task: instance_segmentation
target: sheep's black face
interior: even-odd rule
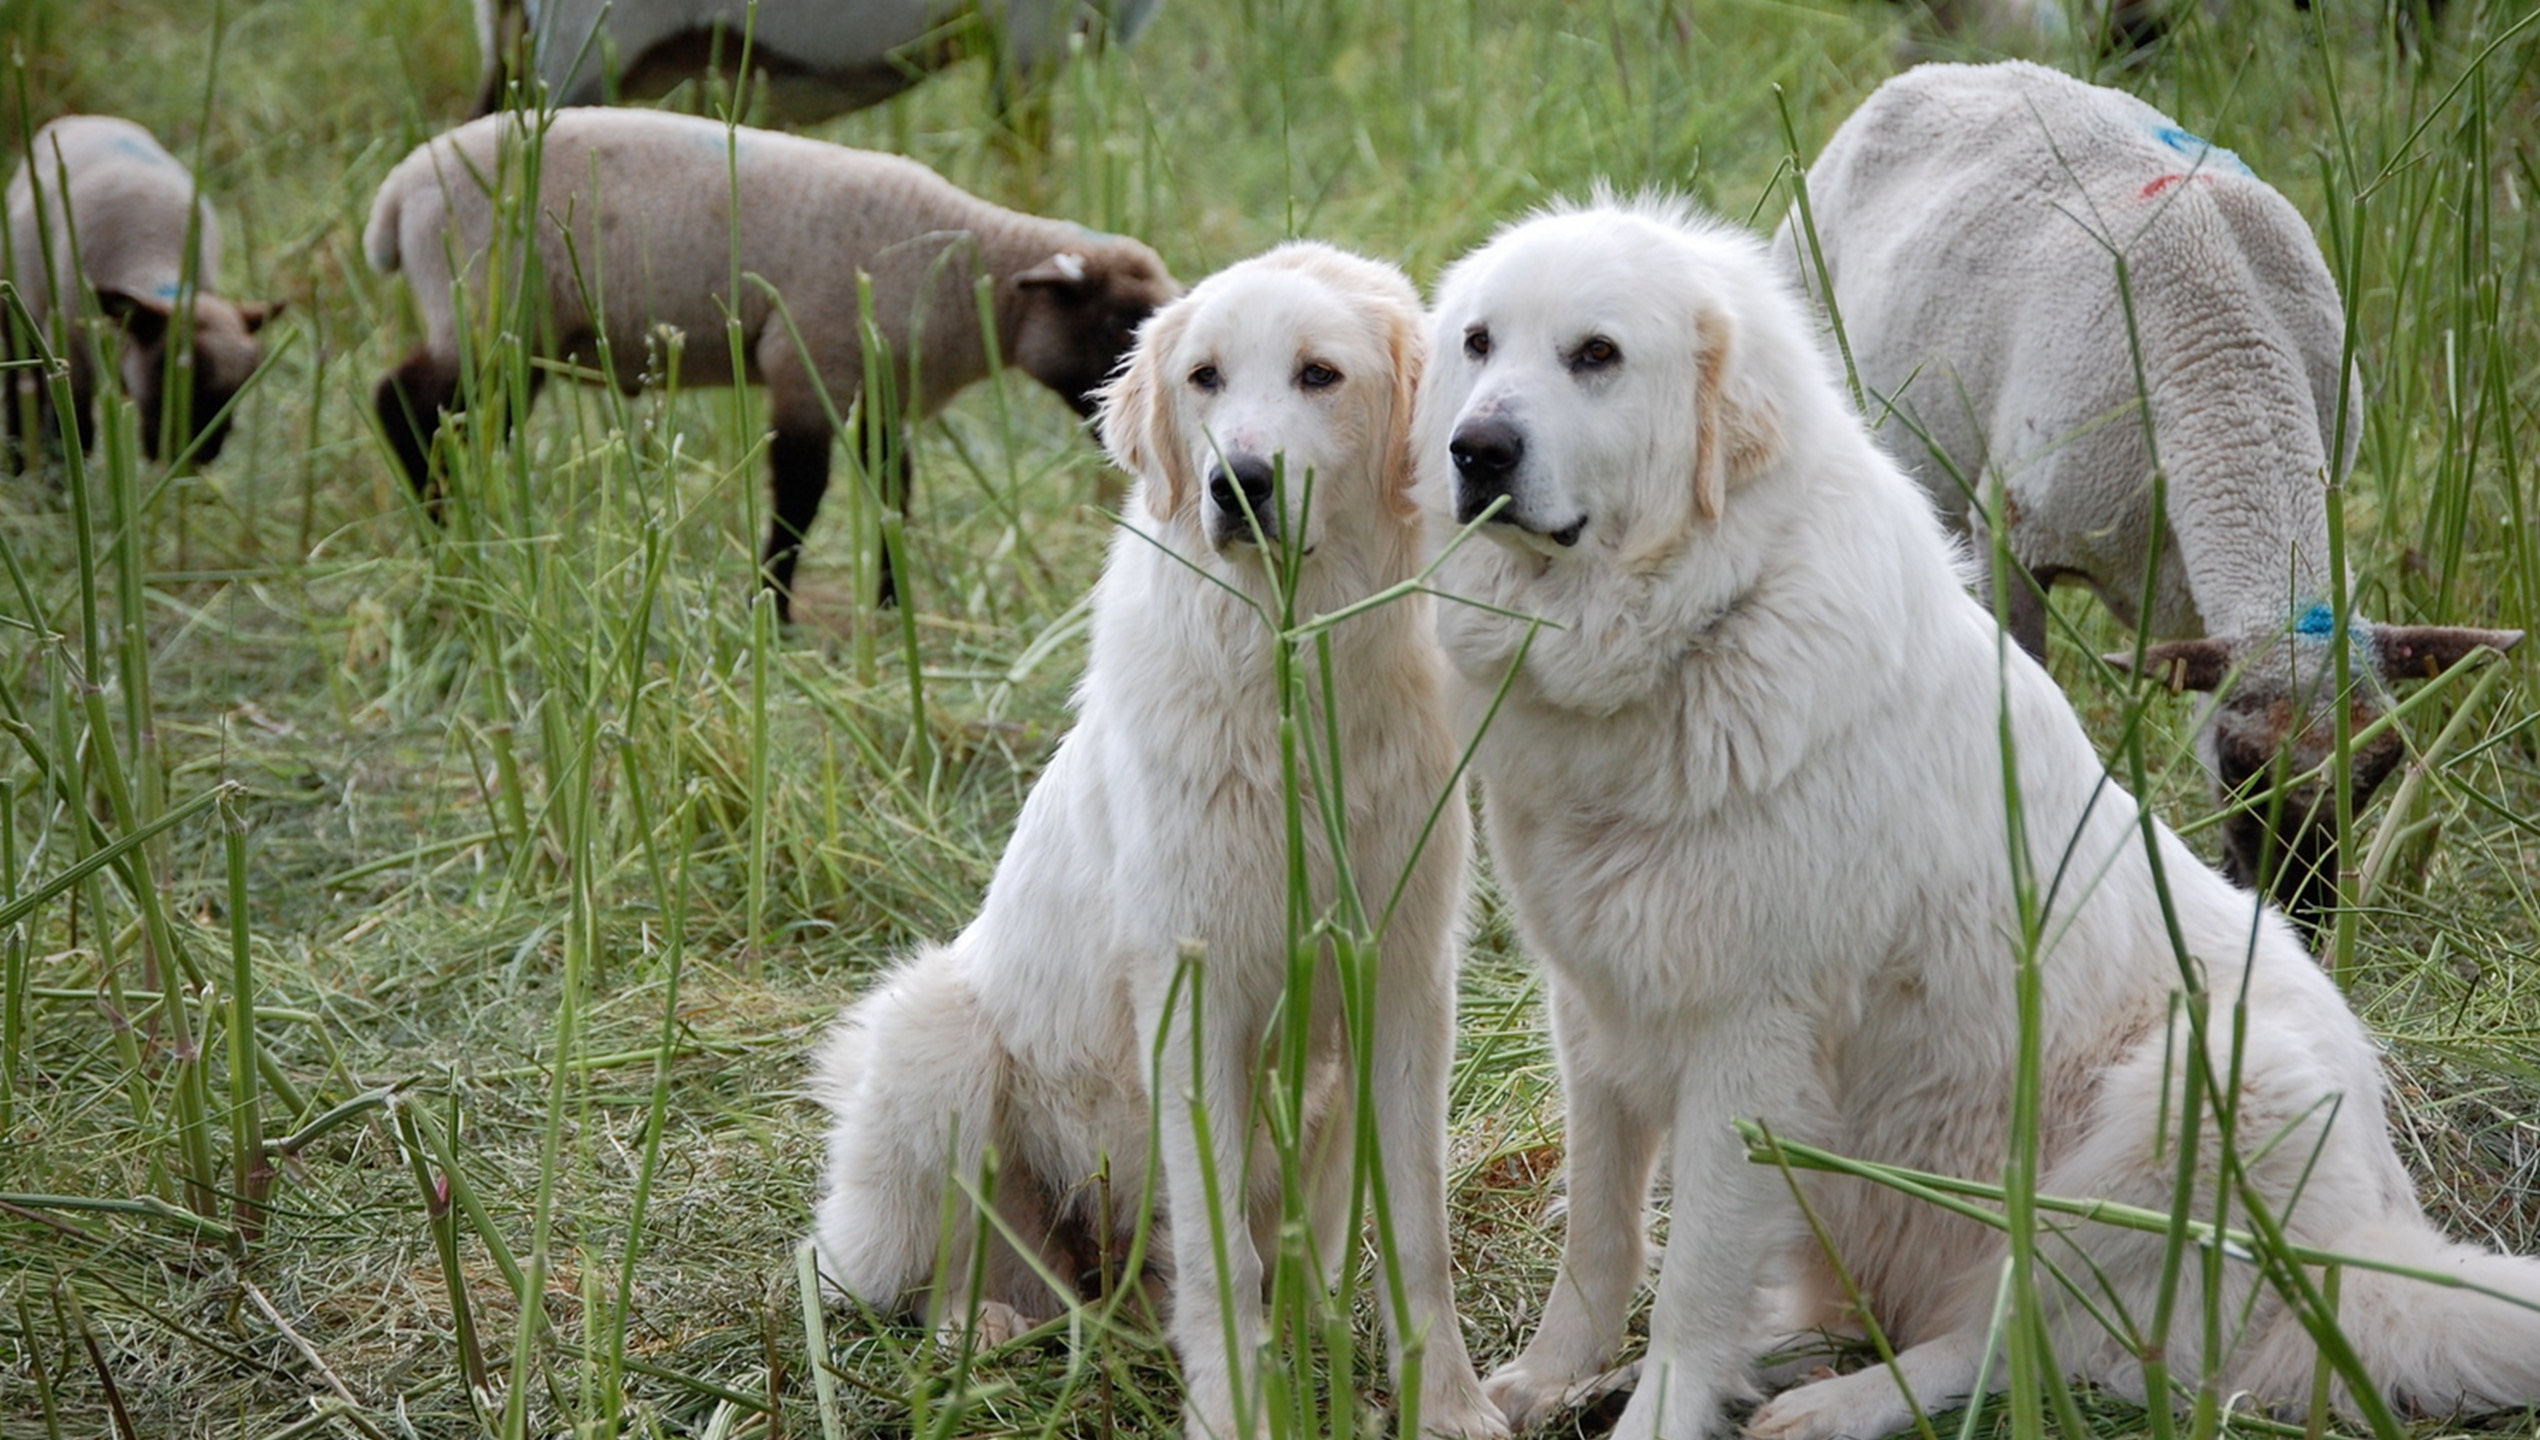
[[[166,310],[124,301],[117,316],[127,333],[122,365],[126,387],[139,412],[141,442],[145,454],[154,460],[192,444],[197,462],[207,462],[219,455],[230,426],[224,411],[253,374],[263,354],[255,333],[274,310],[269,306],[234,306],[207,297],[198,301],[191,350],[171,359],[169,351],[175,340]],[[185,401],[175,418],[183,430],[177,444],[167,444],[168,385],[174,381]]]
[[[1081,417],[1091,419],[1096,413],[1099,389],[1116,370],[1133,345],[1137,329],[1155,306],[1107,294],[1057,300],[1050,322],[1063,337],[1042,369],[1032,372],[1073,406]]]
[[[197,373],[193,379],[183,420],[187,433],[177,445],[163,446],[163,428],[167,418],[164,405],[155,399],[139,406],[141,443],[145,455],[154,461],[192,444],[195,461],[208,464],[220,454],[231,427],[230,417],[222,413],[236,394],[237,387]]]
[[[2336,802],[2325,781],[2277,784],[2327,764],[2333,754],[2333,712],[2298,711],[2289,698],[2242,694],[2227,698],[2215,715],[2212,756],[2218,788],[2225,803],[2242,807],[2223,822],[2225,871],[2236,883],[2263,890],[2313,935],[2337,902]],[[2351,804],[2359,813],[2404,753],[2396,733],[2386,732],[2351,750]],[[2350,734],[2362,732],[2381,712],[2381,705],[2367,697],[2350,706]]]
[[[2336,900],[2335,805],[2319,780],[2279,784],[2277,780],[2330,769],[2336,721],[2329,608],[2320,604],[2305,611],[2290,632],[2253,637],[2165,641],[2142,656],[2143,668],[2177,688],[2223,693],[2211,709],[2201,744],[2225,805],[2225,869],[2236,882],[2265,891],[2313,932]],[[2521,631],[2448,626],[2387,626],[2355,620],[2346,719],[2350,736],[2359,736],[2383,715],[2392,687],[2436,676],[2479,649],[2510,650],[2524,638]],[[2391,730],[2350,748],[2351,808],[2360,811],[2404,755],[2401,739]]]
[[[1149,251],[1130,242],[1115,242],[1125,247],[1084,256],[1072,254],[1021,279],[1022,312],[1011,359],[1067,401],[1085,419],[1095,418],[1101,388],[1121,365],[1134,343],[1138,328],[1160,306],[1179,295],[1181,289]]]

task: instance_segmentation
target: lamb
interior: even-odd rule
[[[2334,659],[2326,485],[2341,403],[2348,407],[2338,471],[2353,460],[2361,397],[2340,366],[2345,316],[2336,286],[2300,213],[2238,161],[2135,98],[2026,63],[1921,66],[1882,85],[1838,131],[1806,178],[1823,280],[1796,211],[1782,223],[1775,255],[1822,303],[1827,282],[1872,416],[1887,416],[1884,438],[1989,566],[1997,514],[2008,560],[2006,623],[2022,648],[2044,658],[2047,585],[2082,582],[2131,625],[2157,535],[2160,567],[2150,595],[2152,633],[2177,638],[2146,651],[2144,665],[2182,688],[2219,693],[2200,725],[2199,751],[2226,801],[2319,766],[2332,749]],[[2313,782],[2225,821],[2226,870],[2314,924],[2335,900],[2334,802]],[[2438,673],[2479,647],[2510,648],[2521,631],[2377,624],[2351,620],[2354,730],[2385,712],[2389,685]],[[2352,754],[2352,798],[2359,807],[2403,756],[2398,735],[2387,731]],[[2114,255],[2124,254],[2145,387],[2140,395]],[[2154,514],[2154,451],[2166,474],[2166,505]]]
[[[7,272],[35,336],[67,363],[73,406],[71,427],[83,452],[95,443],[91,406],[98,384],[96,349],[63,324],[83,313],[82,292],[94,292],[97,311],[121,329],[120,377],[139,412],[143,449],[154,460],[161,454],[164,424],[176,420],[182,440],[203,461],[217,456],[227,435],[229,403],[262,361],[258,332],[282,308],[279,303],[229,302],[209,292],[220,261],[220,229],[192,174],[141,125],[117,117],[70,115],[42,126],[7,191]],[[169,395],[171,322],[191,278],[191,350],[179,345],[173,371],[191,384]],[[9,421],[13,433],[46,384],[33,369],[20,369],[11,383]],[[12,323],[8,353],[14,359],[40,353],[32,338]]]
[[[796,560],[829,482],[834,424],[864,392],[857,279],[870,272],[876,324],[895,359],[902,418],[926,416],[991,369],[971,277],[992,281],[996,355],[1029,373],[1087,417],[1142,319],[1180,290],[1154,251],[1138,241],[1003,209],[966,194],[914,160],[641,109],[565,109],[544,118],[507,114],[466,123],[415,149],[382,182],[368,221],[364,247],[377,270],[408,274],[426,337],[376,388],[378,420],[405,474],[437,516],[441,497],[430,454],[444,415],[462,409],[461,352],[468,326],[459,305],[482,306],[506,189],[517,189],[529,141],[543,134],[536,212],[536,352],[598,366],[604,336],[613,382],[632,394],[668,361],[656,348],[664,327],[686,334],[677,377],[686,386],[762,381],[771,398],[773,511],[762,576],[789,620]],[[739,318],[745,374],[732,374],[726,316]],[[507,252],[508,288],[522,284],[526,257]],[[894,481],[904,508],[908,492],[905,448]],[[886,568],[882,599],[895,594]]]
[[[614,95],[653,97],[721,62],[737,64],[746,37],[754,69],[767,75],[770,107],[782,119],[808,123],[881,103],[968,52],[959,42],[960,22],[974,16],[992,26],[1009,74],[1044,70],[1087,16],[1095,17],[1099,33],[1129,41],[1143,28],[1161,0],[990,0],[757,0],[753,25],[750,0],[477,0],[477,20],[487,65],[476,114],[491,114],[505,103],[508,64],[525,41],[552,104],[595,105]]]

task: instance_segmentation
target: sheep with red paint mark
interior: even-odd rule
[[[98,348],[75,321],[101,315],[120,335],[117,369],[139,413],[142,448],[155,459],[163,448],[162,428],[173,416],[202,461],[218,455],[228,428],[227,407],[263,358],[258,333],[280,304],[226,301],[213,293],[221,252],[221,229],[192,172],[135,121],[106,116],[73,115],[56,118],[37,131],[6,195],[7,272],[32,333],[9,320],[7,351],[13,359],[53,353],[67,368],[72,404],[71,427],[83,451],[93,446],[92,402],[99,385]],[[47,381],[36,367],[13,371],[7,407],[13,434],[32,399],[45,410]]]
[[[2239,160],[2136,98],[2024,63],[1922,66],[1884,84],[1842,125],[1806,177],[1815,244],[1795,209],[1774,245],[1785,267],[1835,313],[1881,438],[1971,541],[1982,568],[2007,559],[2005,621],[2022,647],[2044,658],[2048,587],[2067,579],[2090,587],[2128,624],[2149,607],[2148,667],[2180,687],[2221,693],[2206,715],[2199,746],[2226,800],[2318,766],[2331,749],[2336,708],[2327,483],[2351,467],[2362,422],[2360,388],[2344,363],[2346,319],[2338,288],[2301,213]],[[2298,915],[2315,920],[2335,898],[2334,803],[2320,784],[2288,786],[2271,823],[2256,807],[2225,822],[2227,869],[2243,884],[2261,883]],[[2385,712],[2390,684],[2436,673],[2480,647],[2509,648],[2520,631],[2378,625],[2356,615],[2349,622],[2356,689],[2345,698],[2356,731]],[[2352,796],[2359,805],[2403,756],[2388,729],[2353,754]]]

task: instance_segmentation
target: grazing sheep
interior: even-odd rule
[[[170,324],[187,278],[189,228],[194,232],[191,347],[176,356],[177,373],[192,378],[177,410],[185,439],[205,461],[218,455],[229,425],[222,412],[261,361],[259,331],[281,304],[227,302],[208,292],[220,266],[220,231],[192,173],[137,123],[106,116],[63,116],[40,128],[7,192],[8,275],[35,331],[67,361],[74,408],[72,428],[83,451],[95,441],[91,402],[97,387],[96,355],[85,339],[50,323],[80,315],[82,291],[94,291],[97,311],[123,331],[120,361],[123,384],[139,410],[143,448],[157,459],[168,409]],[[40,396],[45,383],[32,368],[15,372],[7,406],[14,435],[30,391]],[[12,321],[8,353],[15,359],[37,351]]]
[[[2086,0],[2076,8],[2065,0],[1895,0],[1924,14],[1940,39],[2029,53],[2045,53],[2079,35],[2104,57],[2127,57],[2149,49],[2166,38],[2191,0]],[[2441,21],[2447,0],[2401,0],[2390,17],[2399,43],[2412,48],[2421,45],[2427,28]],[[1901,48],[1909,54],[1928,49],[1920,40],[1909,40]],[[2312,0],[2294,0],[2293,9],[2309,12]],[[2219,0],[2205,0],[2208,13],[2220,10]]]
[[[870,273],[876,326],[899,362],[898,399],[907,416],[926,416],[991,368],[972,283],[978,273],[992,281],[996,351],[1091,417],[1096,392],[1128,349],[1139,322],[1180,290],[1154,252],[1137,241],[999,208],[963,192],[912,160],[672,114],[638,110],[576,109],[555,112],[545,129],[535,209],[544,307],[533,343],[540,353],[598,365],[605,336],[614,382],[632,394],[667,361],[653,349],[664,327],[685,333],[678,380],[689,386],[761,381],[771,396],[773,519],[765,549],[765,579],[788,619],[795,561],[829,482],[833,425],[864,393],[857,277]],[[481,307],[498,228],[497,195],[517,188],[526,157],[524,116],[473,120],[414,150],[381,184],[364,239],[373,266],[409,275],[427,336],[376,388],[378,418],[411,483],[438,513],[430,450],[444,413],[461,409],[462,292]],[[745,375],[733,375],[726,317],[738,317]],[[908,490],[904,446],[895,479],[903,508]],[[511,285],[520,284],[524,257],[507,254]]]
[[[738,63],[746,37],[753,69],[767,75],[770,107],[778,118],[808,123],[881,103],[962,56],[961,23],[973,17],[993,27],[1012,74],[1045,70],[1065,46],[1068,35],[1091,24],[1126,42],[1143,28],[1161,0],[847,0],[759,0],[753,28],[750,0],[477,0],[478,25],[487,65],[476,114],[487,115],[502,107],[513,56],[526,39],[550,102],[560,105],[597,105],[613,93],[630,98],[658,97],[683,80]]]
[[[1807,177],[1825,276],[1873,417],[1894,406],[1883,438],[1989,564],[1998,483],[2010,631],[2025,650],[2044,657],[2047,586],[2068,578],[2089,585],[2119,617],[2133,624],[2157,535],[2160,567],[2151,595],[2151,631],[2180,639],[2148,651],[2148,666],[2183,688],[2224,692],[2200,731],[2200,751],[2225,797],[2322,762],[2333,739],[2329,537],[2325,490],[2340,402],[2344,316],[2336,286],[2301,215],[2240,162],[2133,97],[2026,63],[1922,66],[1882,85],[1839,130]],[[2335,897],[2333,802],[2313,783],[2284,795],[2272,828],[2261,813],[2238,814],[2224,825],[2228,872],[2314,922]],[[2510,647],[2521,632],[2356,622],[2350,721],[2359,730],[2385,711],[2388,685],[2437,673],[2479,646]],[[2402,756],[2399,738],[2388,731],[2353,754],[2353,800],[2360,806]],[[1776,237],[1777,257],[1823,301],[1796,213]],[[2124,255],[2144,388],[2140,395],[2115,256]],[[2349,384],[2342,469],[2352,458],[2361,403]],[[2166,474],[2166,505],[2154,514],[2153,447]]]

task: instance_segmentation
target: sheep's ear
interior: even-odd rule
[[[134,340],[144,345],[156,344],[164,337],[171,314],[171,307],[167,302],[151,297],[140,296],[120,289],[101,289],[98,294],[101,312],[120,326]]]
[[[1014,276],[1016,285],[1026,288],[1039,287],[1081,288],[1086,284],[1090,271],[1089,263],[1084,253],[1060,250],[1038,264]]]
[[[2217,689],[2231,673],[2235,660],[2232,644],[2224,640],[2209,638],[2166,642],[2146,648],[2140,672],[2159,679],[2174,692],[2192,690],[2206,693]],[[2130,650],[2105,654],[2102,661],[2120,670],[2135,671],[2134,656]]]
[[[1385,457],[1388,468],[1387,495],[1393,514],[1406,519],[1418,514],[1415,418],[1417,395],[1427,352],[1424,317],[1416,310],[1388,308],[1388,353],[1392,368],[1391,411]]]
[[[268,302],[242,302],[235,305],[243,326],[249,334],[256,334],[270,321],[285,311],[288,301],[272,301]]]
[[[1125,369],[1102,388],[1097,423],[1100,438],[1116,464],[1140,479],[1149,513],[1159,522],[1169,521],[1185,507],[1194,491],[1187,454],[1173,434],[1165,366],[1187,321],[1187,310],[1172,305],[1143,323]]]
[[[1692,404],[1696,418],[1696,471],[1694,478],[1696,514],[1707,521],[1720,518],[1729,484],[1746,479],[1768,463],[1780,447],[1779,411],[1762,388],[1746,372],[1733,322],[1725,312],[1711,308],[1702,313],[1695,327],[1700,348],[1696,366],[1698,392]]]
[[[2434,678],[2480,648],[2509,651],[2525,637],[2523,631],[2441,626],[2380,626],[2371,630],[2377,669],[2385,683]]]

